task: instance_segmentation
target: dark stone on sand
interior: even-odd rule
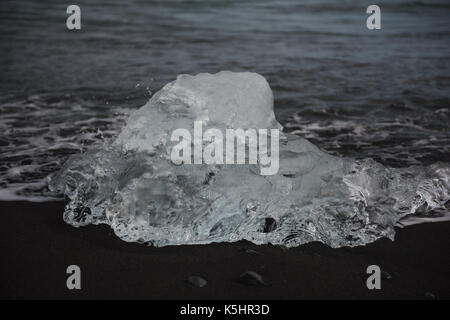
[[[267,285],[263,279],[263,277],[259,274],[253,271],[249,271],[242,273],[239,277],[238,281],[243,284],[253,286],[265,286]]]
[[[186,281],[193,286],[201,288],[207,285],[207,280],[199,276],[189,276]]]
[[[240,249],[239,247],[239,251],[241,251],[248,254],[261,255],[261,256],[264,255],[264,254],[255,250],[245,247],[241,247]]]
[[[385,280],[388,280],[392,278],[391,274],[383,270],[381,270],[381,278]]]
[[[275,230],[277,226],[276,221],[275,219],[268,217],[270,218],[265,218],[265,224],[263,230],[264,233],[269,233]]]
[[[437,299],[437,297],[434,293],[430,292],[426,292],[425,294],[425,298],[430,299]]]
[[[289,249],[287,246],[283,245],[279,244],[281,245],[274,245],[283,251],[284,252],[288,251]]]

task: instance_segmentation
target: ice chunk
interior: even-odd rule
[[[187,75],[179,75],[177,80],[166,85],[150,99],[147,104],[130,116],[126,126],[119,136],[116,143],[123,146],[127,150],[131,150],[153,152],[156,146],[164,146],[168,141],[168,135],[176,129],[181,128],[192,128],[195,119],[204,122],[205,127],[238,128],[267,128],[282,128],[275,118],[273,110],[273,94],[265,78],[255,73],[244,72],[238,73],[223,71],[216,74],[201,73],[195,76]]]
[[[267,129],[282,128],[274,117],[272,92],[265,79],[255,73],[236,73],[223,71],[217,74],[182,75],[155,94],[148,103],[131,115],[126,126],[114,143],[99,150],[75,156],[68,161],[60,172],[51,179],[50,188],[65,194],[70,200],[64,211],[65,222],[77,227],[92,224],[107,223],[122,240],[148,243],[156,246],[205,243],[246,239],[257,244],[267,243],[294,246],[311,241],[321,241],[333,247],[361,245],[383,237],[393,238],[395,223],[405,215],[444,208],[450,197],[449,166],[438,164],[425,168],[389,169],[371,160],[357,161],[329,155],[301,137],[285,134],[280,137],[279,170],[276,175],[262,176],[258,169],[259,164],[230,165],[222,164],[189,164],[175,165],[170,158],[170,133],[179,128],[192,130],[194,121],[201,121],[206,128],[263,128]]]

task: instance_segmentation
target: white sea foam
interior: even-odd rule
[[[31,183],[19,183],[7,186],[9,188],[0,188],[0,201],[18,201],[39,202],[60,201],[61,199],[56,196],[46,196],[42,194],[34,195],[32,191],[35,190],[41,190],[47,187],[47,180],[40,180],[42,181]]]

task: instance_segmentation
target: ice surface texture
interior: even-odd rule
[[[65,194],[69,201],[64,211],[64,220],[75,227],[104,223],[109,224],[120,239],[160,246],[246,240],[259,244],[268,243],[295,246],[312,241],[320,241],[333,247],[362,245],[383,237],[393,238],[395,223],[405,215],[445,208],[450,196],[450,169],[446,164],[400,169],[387,168],[370,159],[359,161],[329,155],[299,136],[285,134],[280,137],[280,164],[278,174],[270,176],[260,176],[258,165],[187,164],[175,165],[170,161],[170,133],[177,128],[193,129],[194,120],[202,120],[204,128],[282,128],[275,118],[273,110],[273,97],[270,87],[263,77],[254,73],[236,73],[224,71],[216,74],[181,75],[154,95],[148,103],[131,115],[125,127],[114,143],[101,149],[72,157],[50,182],[51,189]]]

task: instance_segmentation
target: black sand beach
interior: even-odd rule
[[[93,226],[77,229],[65,224],[62,219],[63,203],[0,202],[3,229],[1,233],[1,299],[101,299],[105,298],[136,299],[324,299],[333,298],[356,299],[450,299],[450,259],[449,254],[450,222],[421,224],[398,230],[395,242],[383,239],[364,247],[332,249],[318,243],[312,243],[288,250],[269,245],[259,246],[246,242],[155,248],[137,244],[123,242],[114,235],[108,226]],[[366,267],[375,263],[391,275],[391,279],[382,279],[382,290],[367,290],[366,285]],[[82,290],[67,290],[66,285],[66,267],[73,264],[80,265]],[[254,271],[262,275],[268,285],[259,287],[243,285],[235,280],[244,271]],[[186,279],[192,275],[200,275],[208,280],[208,285],[200,289],[187,283]]]

